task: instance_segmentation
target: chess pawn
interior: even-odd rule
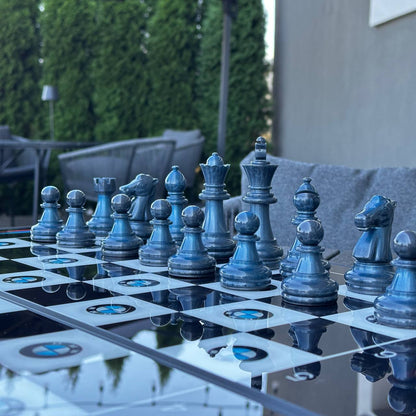
[[[337,300],[338,292],[338,284],[329,277],[329,273],[325,268],[322,262],[322,254],[323,250],[319,245],[324,235],[324,231],[320,222],[315,220],[306,220],[297,226],[297,237],[300,242],[298,249],[300,253],[299,261],[297,266],[293,273],[282,282],[282,297],[285,302],[301,305],[322,305],[329,304]]]
[[[119,187],[120,191],[132,198],[131,207],[129,211],[129,217],[131,228],[138,237],[145,241],[150,237],[152,231],[152,227],[150,223],[151,218],[150,207],[153,200],[158,179],[146,174],[139,174],[130,183]]]
[[[303,182],[294,195],[293,202],[297,211],[295,216],[291,221],[296,227],[303,221],[308,219],[317,220],[316,211],[320,203],[320,198],[318,193],[315,188],[311,183],[311,178],[307,177],[303,178]],[[300,243],[296,236],[293,244],[286,257],[280,262],[280,272],[283,278],[288,277],[296,267],[299,260],[300,253],[297,249]],[[330,267],[330,263],[324,260],[324,265],[328,270]]]
[[[116,188],[115,178],[103,177],[98,178],[94,178],[94,188],[98,195],[96,209],[91,219],[87,223],[90,230],[94,233],[96,237],[106,237],[112,228],[113,224],[111,205],[111,195],[115,192]]]
[[[165,187],[168,194],[167,199],[171,206],[172,211],[169,217],[171,223],[169,227],[172,238],[179,247],[182,242],[183,238],[183,232],[181,231],[184,225],[181,214],[187,203],[188,202],[184,195],[184,193],[186,186],[186,180],[184,176],[177,166],[172,166],[172,170],[167,176],[165,180]]]
[[[168,271],[171,276],[196,279],[213,278],[215,275],[216,263],[214,258],[208,255],[207,249],[203,246],[201,235],[203,231],[202,226],[204,215],[203,211],[194,204],[185,208],[182,213],[182,218],[185,225],[183,229],[184,237],[181,245],[176,254],[169,258],[168,263]]]
[[[121,259],[138,258],[138,248],[142,245],[142,241],[133,231],[130,225],[128,212],[131,207],[131,200],[126,194],[116,194],[111,201],[111,206],[114,211],[112,215],[114,220],[113,228],[108,235],[102,242],[102,248],[103,256],[105,259],[112,258]]]
[[[357,214],[354,219],[355,225],[363,233],[359,239],[353,250],[354,264],[351,270],[345,272],[345,279],[346,285],[349,291],[363,294],[376,295],[381,295],[392,281],[394,274],[394,270],[391,264],[392,254],[390,245],[392,224],[396,202],[380,195],[375,195],[367,202],[362,211]]]
[[[220,269],[220,281],[222,286],[226,288],[240,290],[261,290],[266,288],[270,285],[271,279],[271,270],[263,264],[257,251],[256,244],[257,238],[255,234],[259,227],[260,223],[259,218],[252,212],[243,211],[236,216],[235,221],[235,227],[238,233],[236,237],[237,243],[236,249],[234,255],[230,258],[229,263],[224,266]]]
[[[57,233],[56,237],[58,245],[77,248],[90,247],[94,245],[95,240],[95,236],[89,229],[85,222],[83,212],[86,210],[83,208],[86,201],[85,194],[80,190],[71,190],[67,195],[67,203],[69,206],[66,210],[68,213],[67,221],[62,231]]]
[[[56,243],[56,234],[63,229],[63,222],[59,216],[58,210],[60,207],[58,201],[60,197],[60,192],[55,186],[48,186],[41,190],[41,197],[43,202],[41,206],[44,210],[40,220],[39,219],[38,224],[32,226],[30,236],[32,241],[44,243]]]
[[[258,253],[263,263],[271,269],[278,269],[280,265],[280,261],[283,254],[283,249],[279,247],[275,238],[274,238],[270,222],[270,212],[269,205],[278,202],[271,191],[271,181],[278,166],[271,164],[266,159],[266,141],[262,136],[256,139],[255,150],[255,160],[249,164],[241,165],[247,175],[249,183],[247,194],[243,197],[243,201],[250,204],[250,211],[257,215],[260,221],[260,225],[257,232],[258,240],[256,244]]]
[[[398,233],[394,240],[394,250],[399,257],[391,262],[397,268],[391,285],[387,287],[385,294],[376,298],[374,302],[374,315],[377,322],[381,324],[391,326],[403,328],[416,328],[416,232],[406,230]]]
[[[168,218],[172,210],[168,201],[164,199],[160,199],[153,202],[151,206],[151,213],[154,218],[151,222],[153,229],[152,233],[145,246],[142,247],[139,251],[139,257],[141,264],[149,266],[166,266],[169,258],[176,253],[176,246],[171,236],[169,228],[170,222]]]

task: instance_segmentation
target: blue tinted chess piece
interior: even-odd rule
[[[305,177],[303,182],[294,195],[293,202],[297,210],[296,215],[292,220],[292,222],[296,227],[303,221],[308,219],[315,220],[319,220],[316,216],[316,210],[320,203],[320,198],[315,188],[311,183],[311,178]],[[288,277],[296,267],[301,253],[297,250],[300,244],[300,243],[296,236],[293,244],[286,257],[281,261],[280,270],[282,278]],[[325,262],[325,266],[329,266],[329,262]]]
[[[175,254],[177,249],[176,245],[171,236],[169,228],[170,222],[168,218],[172,210],[168,201],[164,199],[160,199],[153,202],[151,206],[151,213],[154,219],[151,222],[153,229],[152,233],[145,246],[141,247],[139,251],[139,259],[141,264],[149,266],[167,266],[169,257]]]
[[[243,201],[250,204],[250,211],[256,214],[260,221],[260,226],[257,232],[258,240],[256,244],[259,255],[264,264],[271,269],[278,269],[283,252],[282,248],[278,246],[276,239],[274,238],[270,222],[270,215],[269,208],[270,204],[278,202],[271,191],[271,182],[274,174],[278,166],[271,164],[266,159],[266,141],[262,136],[256,139],[255,150],[255,160],[249,164],[241,165],[247,175],[249,183],[247,194],[243,197]]]
[[[394,274],[394,270],[391,264],[392,254],[390,245],[392,224],[396,202],[383,196],[375,195],[367,202],[362,211],[357,214],[354,219],[355,225],[363,233],[359,239],[353,250],[354,264],[351,270],[345,272],[345,281],[349,291],[358,293],[374,295],[379,295],[383,294],[386,288],[392,281]]]
[[[141,239],[134,233],[130,225],[128,212],[131,207],[131,200],[126,194],[116,194],[111,201],[111,206],[114,212],[113,213],[114,224],[112,229],[106,238],[102,242],[102,251],[104,259],[123,259],[138,258],[138,252],[139,248],[143,243]]]
[[[41,218],[36,225],[32,226],[30,236],[32,241],[46,243],[56,243],[56,234],[62,230],[63,222],[59,216],[58,210],[61,206],[57,203],[60,197],[60,191],[55,186],[47,186],[41,190],[41,197],[44,202],[40,205],[44,210]]]
[[[150,209],[151,204],[154,198],[154,196],[158,179],[146,174],[138,174],[136,178],[129,183],[120,187],[120,191],[132,198],[132,203],[129,212],[130,225],[135,234],[145,242],[150,236],[152,231],[152,227],[150,223],[151,218]]]
[[[323,227],[319,221],[313,220],[306,220],[297,226],[297,237],[301,244],[298,248],[300,255],[299,261],[297,267],[290,276],[283,280],[282,285],[282,297],[285,302],[301,305],[315,306],[329,304],[337,301],[338,294],[338,284],[329,277],[329,273],[325,268],[322,261],[322,254],[323,250],[319,245],[324,235]]]
[[[255,233],[258,229],[260,224],[259,218],[253,213],[244,211],[237,215],[235,221],[235,227],[238,233],[236,237],[237,245],[235,252],[227,264],[220,269],[220,281],[222,286],[226,288],[240,290],[260,290],[265,289],[270,285],[271,279],[271,270],[263,264],[257,251]]]
[[[183,237],[182,229],[184,225],[182,218],[182,212],[188,202],[184,195],[186,184],[186,180],[184,176],[177,166],[172,166],[172,170],[167,176],[165,180],[165,187],[168,193],[167,200],[171,205],[172,211],[169,217],[171,223],[169,228],[173,239],[178,246],[182,243]]]
[[[387,287],[385,294],[376,298],[374,302],[374,315],[377,322],[381,324],[391,326],[403,328],[416,328],[416,233],[408,230],[399,232],[394,240],[394,249],[398,256],[392,263],[397,268],[391,285]]]
[[[176,254],[169,258],[168,263],[168,271],[170,275],[177,277],[190,278],[194,280],[212,278],[215,276],[216,264],[215,259],[208,255],[207,249],[203,246],[201,235],[203,231],[202,226],[204,215],[203,211],[198,207],[194,205],[190,205],[183,210],[182,217],[185,225],[183,229],[184,234],[184,238],[181,245]]]
[[[116,191],[116,185],[115,178],[103,177],[98,178],[94,178],[94,188],[98,195],[96,209],[91,219],[87,223],[90,230],[94,233],[96,237],[106,237],[112,228],[113,224],[111,205],[111,195]]]
[[[227,262],[234,252],[235,244],[231,237],[230,232],[226,229],[223,206],[223,201],[231,197],[224,188],[224,182],[230,166],[229,164],[224,165],[222,158],[215,151],[208,159],[206,164],[200,164],[205,180],[205,189],[200,193],[199,198],[206,202],[205,211],[205,219],[203,224],[204,232],[202,236],[202,240],[210,255],[214,257],[217,262]]]
[[[57,233],[56,237],[58,245],[63,246],[78,248],[90,247],[94,245],[95,241],[95,236],[89,229],[85,222],[83,212],[86,210],[83,208],[86,201],[85,194],[80,190],[71,190],[67,195],[67,202],[69,206],[66,210],[68,213],[67,221],[63,229]]]

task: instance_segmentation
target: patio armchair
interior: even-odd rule
[[[139,138],[99,145],[76,151],[62,153],[58,156],[64,187],[66,192],[73,189],[79,189],[83,191],[88,201],[97,201],[97,195],[94,189],[93,177],[115,177],[117,188],[131,181],[138,173],[146,173],[159,179],[154,198],[164,197],[164,180],[171,168],[175,144],[175,140],[163,140],[160,136],[152,138]]]
[[[277,199],[277,203],[270,205],[270,216],[272,228],[277,241],[281,246],[290,247],[294,241],[296,230],[290,221],[296,212],[293,202],[293,196],[305,177],[312,177],[312,182],[320,196],[320,204],[317,210],[317,215],[322,223],[325,233],[322,243],[324,247],[351,251],[361,234],[354,225],[354,216],[362,210],[366,202],[374,195],[382,195],[397,201],[393,223],[392,240],[397,233],[404,229],[411,229],[416,230],[416,206],[414,196],[416,192],[416,168],[399,167],[395,168],[356,169],[343,166],[308,163],[267,155],[267,160],[278,166],[272,182],[272,191]],[[242,170],[241,195],[224,201],[224,206],[228,227],[233,233],[233,222],[236,214],[243,210],[248,210],[250,206],[242,201],[242,196],[246,194],[248,187],[248,179]],[[250,163],[254,158],[253,151],[242,160],[240,165]]]

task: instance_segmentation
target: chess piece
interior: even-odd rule
[[[363,233],[359,239],[353,250],[354,264],[351,270],[345,272],[345,281],[349,291],[358,293],[374,295],[379,295],[383,293],[392,280],[394,275],[394,270],[391,264],[392,256],[390,245],[391,237],[391,230],[396,202],[383,196],[375,195],[367,202],[362,211],[355,216],[355,226]]]
[[[394,250],[399,257],[391,262],[397,268],[391,285],[387,287],[385,294],[376,298],[374,302],[374,315],[377,322],[381,324],[395,327],[416,329],[416,232],[406,230],[398,233],[394,240]]]
[[[230,165],[224,165],[222,158],[215,151],[208,159],[206,164],[200,164],[205,180],[205,188],[199,195],[200,200],[206,201],[205,212],[205,219],[203,224],[204,232],[202,236],[202,240],[210,255],[214,257],[217,262],[228,262],[229,258],[233,255],[235,244],[230,235],[230,232],[226,229],[223,206],[223,201],[231,197],[224,188],[224,181]]]
[[[171,236],[169,228],[170,221],[167,219],[171,213],[171,207],[168,201],[164,199],[160,199],[153,202],[151,206],[151,215],[155,218],[150,221],[153,226],[153,231],[145,246],[141,247],[139,251],[139,257],[141,264],[151,266],[166,266],[169,258],[176,253],[176,246]]]
[[[63,222],[59,216],[58,210],[61,206],[57,203],[60,197],[60,191],[55,186],[47,186],[41,190],[41,197],[43,202],[41,205],[44,211],[40,219],[37,224],[32,226],[31,229],[30,236],[32,241],[46,243],[56,243],[56,234],[63,229]]]
[[[182,243],[183,237],[182,227],[184,226],[181,215],[183,210],[188,202],[184,195],[184,191],[186,186],[186,181],[184,176],[179,170],[178,166],[172,166],[172,170],[167,176],[165,180],[165,185],[168,195],[166,198],[171,205],[172,211],[169,217],[171,223],[169,227],[173,239],[178,246]]]
[[[235,227],[238,233],[236,238],[237,242],[237,246],[234,254],[227,264],[220,269],[220,281],[222,286],[229,289],[246,290],[261,290],[266,288],[270,285],[271,279],[271,270],[263,264],[257,251],[256,244],[257,238],[255,234],[259,227],[260,223],[259,219],[255,213],[243,211],[236,216],[235,221]]]
[[[295,216],[292,220],[292,223],[297,227],[302,221],[310,219],[313,220],[318,220],[316,214],[316,210],[318,207],[320,202],[320,198],[315,188],[311,183],[311,178],[307,177],[303,179],[302,185],[298,188],[294,196],[293,201],[297,211]],[[288,277],[296,267],[299,260],[300,253],[297,249],[300,243],[296,236],[293,244],[286,257],[280,262],[280,271],[282,278]],[[323,260],[325,266],[329,271],[330,265],[328,261]]]
[[[264,264],[271,269],[278,269],[283,252],[283,248],[279,247],[271,229],[269,205],[278,201],[271,192],[271,182],[277,167],[266,160],[266,141],[262,136],[256,139],[255,152],[255,160],[249,164],[241,165],[247,175],[249,183],[247,194],[243,197],[243,201],[250,204],[250,211],[257,215],[260,221],[260,226],[257,232],[258,240],[256,244],[259,255]]]
[[[96,237],[106,237],[112,228],[113,224],[111,205],[111,195],[115,192],[116,188],[115,178],[103,177],[98,178],[94,178],[94,188],[98,195],[96,209],[91,219],[87,223],[90,230],[94,233]]]
[[[150,236],[152,231],[152,227],[150,223],[151,218],[150,209],[154,196],[158,179],[146,174],[138,174],[136,178],[129,183],[120,187],[120,191],[132,198],[132,203],[129,212],[129,218],[131,227],[134,233],[144,241],[146,241]]]
[[[133,231],[130,225],[128,212],[131,207],[131,200],[126,194],[116,194],[111,201],[111,206],[114,212],[113,215],[114,222],[113,227],[109,234],[102,242],[102,251],[104,259],[113,259],[111,258],[121,259],[138,258],[138,248],[142,245],[142,241]]]
[[[67,203],[69,206],[66,210],[68,214],[67,222],[61,231],[57,233],[56,237],[58,245],[77,248],[93,247],[95,240],[95,236],[89,229],[85,222],[83,212],[86,210],[83,208],[86,201],[85,194],[80,190],[71,190],[67,195]]]
[[[324,231],[320,222],[315,220],[306,220],[297,226],[297,237],[301,244],[298,248],[300,255],[298,264],[292,275],[286,278],[282,283],[282,297],[285,302],[303,305],[315,306],[329,304],[337,300],[338,292],[338,284],[329,277],[329,273],[325,268],[322,262],[322,254],[323,250],[319,245],[324,235]]]
[[[216,263],[214,258],[208,255],[207,249],[203,246],[201,235],[203,231],[202,226],[204,215],[203,211],[197,206],[192,205],[185,208],[182,213],[182,218],[185,225],[183,229],[184,234],[184,238],[181,245],[176,254],[169,258],[168,263],[168,270],[169,274],[176,277],[180,277],[196,279],[200,279],[213,278],[215,275]]]

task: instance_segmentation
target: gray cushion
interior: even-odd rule
[[[201,136],[201,134],[200,130],[196,129],[197,130],[184,131],[168,129],[164,131],[163,136],[164,139],[174,139],[176,142],[176,147],[177,149],[188,145],[192,143],[196,140]]]
[[[11,140],[11,134],[9,126],[5,125],[0,125],[0,140]]]
[[[272,191],[279,201],[270,207],[270,214],[273,231],[279,244],[289,246],[293,241],[295,234],[295,227],[290,223],[295,211],[293,203],[293,197],[303,178],[308,176],[312,178],[312,183],[320,195],[321,203],[316,213],[324,225],[325,236],[322,244],[328,248],[338,248],[342,250],[352,250],[361,234],[354,226],[354,215],[361,211],[367,201],[374,195],[382,195],[395,200],[397,204],[393,226],[393,237],[400,231],[404,229],[411,229],[416,230],[416,206],[415,202],[416,188],[416,168],[390,168],[368,169],[355,169],[342,166],[305,163],[267,155],[267,159],[272,163],[279,165],[272,181]],[[248,180],[243,171],[241,184],[243,196],[247,192]],[[248,163],[255,158],[252,151],[241,163]],[[243,209],[247,209],[247,205],[243,203]]]

